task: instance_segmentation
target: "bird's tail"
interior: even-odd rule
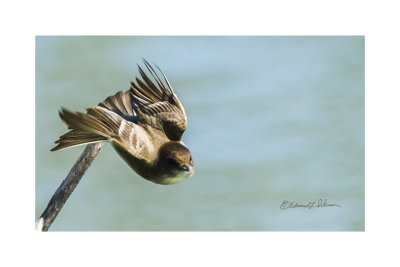
[[[92,143],[103,141],[115,137],[118,133],[119,128],[121,121],[121,117],[110,111],[100,107],[88,108],[86,113],[76,112],[72,112],[64,108],[59,112],[60,118],[67,124],[70,131],[63,135],[55,142],[57,146],[50,150],[55,151],[75,146]]]

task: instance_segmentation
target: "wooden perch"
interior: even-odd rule
[[[103,146],[104,142],[100,142],[96,143],[87,145],[85,149],[68,174],[56,191],[48,204],[47,208],[45,210],[37,221],[36,224],[36,231],[47,231],[62,208],[65,203],[76,187],[80,181],[83,175],[90,166],[93,161]]]

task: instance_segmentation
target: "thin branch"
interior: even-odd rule
[[[80,181],[83,175],[90,166],[93,161],[103,146],[104,142],[100,142],[96,143],[87,145],[85,149],[64,180],[54,194],[45,210],[37,221],[36,224],[36,231],[47,231],[60,211],[65,203],[76,187]]]

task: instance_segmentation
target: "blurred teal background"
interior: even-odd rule
[[[156,185],[141,178],[128,167],[109,144],[105,145],[60,213],[51,227],[51,231],[199,231],[293,231],[364,231],[364,183],[364,36],[332,37],[136,37],[53,37],[37,36],[36,41],[36,219],[41,215],[51,197],[85,147],[78,147],[56,152],[50,152],[55,140],[68,129],[58,116],[59,107],[82,111],[88,106],[94,106],[119,90],[129,90],[129,81],[138,76],[137,63],[142,64],[142,57],[159,65],[165,73],[186,109],[189,125],[182,139],[193,154],[196,172],[189,180],[170,186]],[[306,204],[321,198],[342,207],[279,209],[282,201],[287,200]]]

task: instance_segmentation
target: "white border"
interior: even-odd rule
[[[146,266],[150,265],[225,266],[235,264],[243,266],[266,265],[279,266],[362,266],[367,264],[383,266],[399,264],[397,240],[399,223],[397,194],[399,189],[399,103],[399,52],[400,47],[398,35],[399,16],[395,1],[381,1],[374,5],[366,1],[338,1],[277,1],[273,3],[257,1],[245,1],[238,4],[231,1],[201,1],[191,3],[187,1],[103,1],[24,1],[2,4],[0,17],[3,33],[1,44],[2,102],[2,128],[1,139],[6,148],[2,150],[1,202],[3,206],[1,224],[2,230],[6,232],[2,238],[2,266],[17,265],[59,266],[105,264],[114,266],[127,265]],[[138,35],[171,34],[254,35],[366,35],[366,233],[361,233],[204,233],[50,233],[44,234],[34,233],[34,116],[34,36],[43,34],[70,35]]]

